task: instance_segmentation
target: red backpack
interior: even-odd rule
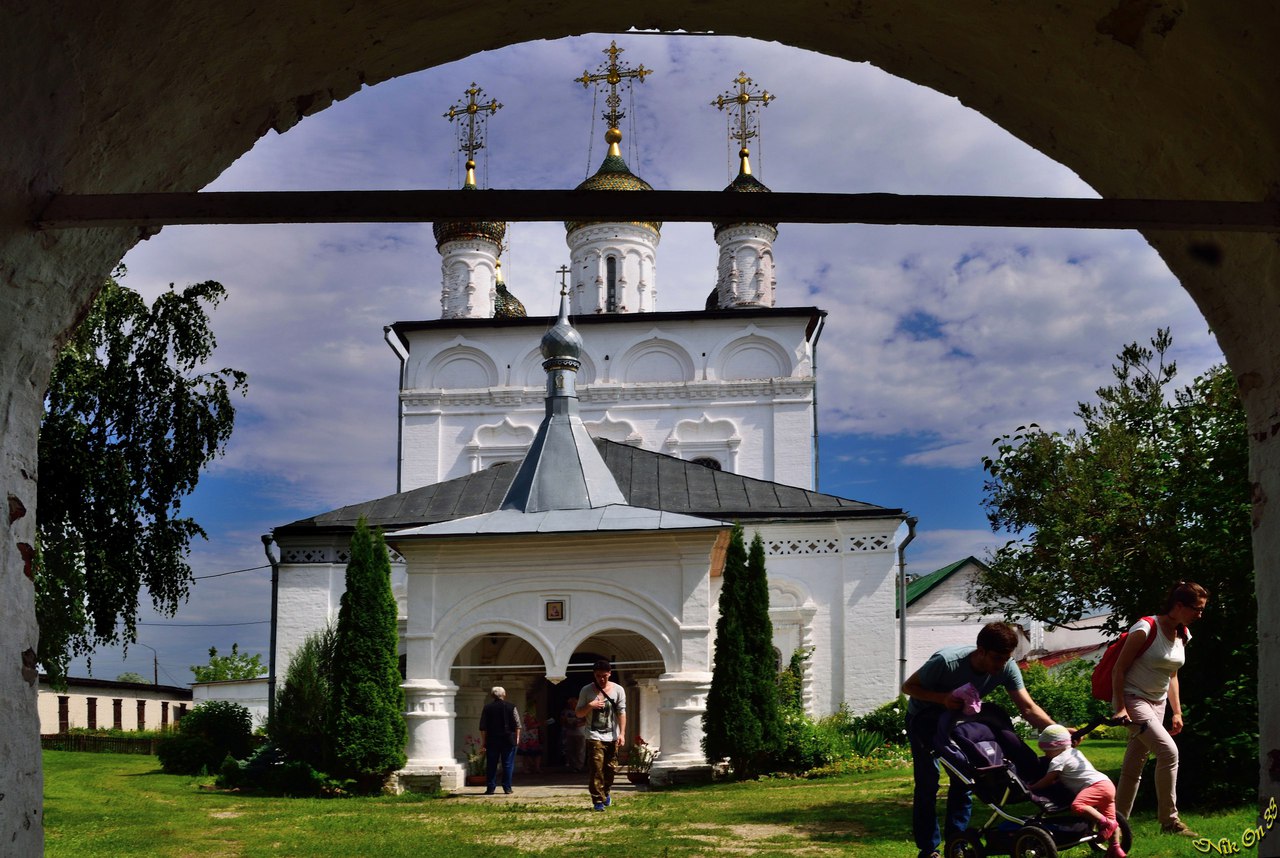
[[[1113,698],[1113,677],[1115,665],[1129,634],[1127,630],[1115,641],[1108,646],[1092,673],[1092,697],[1105,702],[1111,702]],[[1157,629],[1155,616],[1142,618],[1151,628],[1139,653],[1139,658],[1154,641]]]

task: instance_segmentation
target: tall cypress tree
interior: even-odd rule
[[[751,703],[760,725],[760,742],[752,768],[757,773],[769,770],[781,746],[783,734],[783,726],[778,699],[778,666],[773,643],[773,630],[769,612],[769,600],[764,545],[761,535],[757,531],[750,546],[745,579],[742,585],[741,624],[747,664],[751,672]]]
[[[332,681],[333,729],[336,774],[356,780],[357,787],[370,792],[381,787],[390,773],[404,766],[407,732],[404,717],[404,700],[398,664],[397,610],[390,583],[390,564],[381,530],[371,530],[363,516],[359,521],[351,541],[345,592],[342,597],[335,638]]]
[[[703,750],[709,763],[714,764],[728,756],[736,774],[749,778],[762,742],[761,723],[754,705],[755,689],[755,673],[748,654],[743,621],[745,591],[749,578],[747,556],[741,525],[735,524],[726,553],[716,632],[715,655],[711,686],[703,719]]]

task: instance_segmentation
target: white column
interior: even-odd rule
[[[628,719],[629,736],[628,741],[634,736],[640,736],[657,751],[661,737],[660,697],[657,678],[644,678],[636,681],[637,693],[637,700],[635,720]]]
[[[410,775],[439,774],[441,778],[440,788],[444,790],[456,789],[462,785],[465,768],[454,756],[455,706],[456,684],[430,679],[415,679],[403,683],[407,707],[406,720],[408,730],[407,761],[402,773]]]
[[[685,673],[681,674],[664,674],[658,678],[660,731],[659,744],[661,751],[651,770],[651,783],[658,787],[673,782],[680,773],[681,779],[710,779],[711,767],[707,764],[701,748],[703,734],[702,719],[711,682],[711,673]]]

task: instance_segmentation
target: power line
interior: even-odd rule
[[[221,577],[240,573],[260,570],[270,568],[270,564],[234,570],[226,572],[203,575],[193,576],[193,580],[197,580]]]
[[[221,627],[244,626],[265,624],[269,624],[271,620],[264,620],[262,621],[257,621],[230,623],[156,623],[140,622],[135,625],[142,626],[165,627]]]

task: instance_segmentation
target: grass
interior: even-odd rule
[[[528,856],[689,858],[710,855],[791,856],[856,856],[862,858],[915,858],[909,835],[911,779],[909,768],[815,780],[778,779],[620,796],[606,814],[591,813],[583,797],[499,801],[411,795],[392,798],[306,799],[263,798],[208,790],[211,779],[164,775],[152,757],[50,751],[44,754],[46,855],[70,858],[173,856],[180,858],[254,858],[260,856],[353,856],[463,858]],[[1189,840],[1160,835],[1152,814],[1144,812],[1135,820],[1135,858],[1201,855]],[[1211,814],[1183,810],[1188,823],[1206,837],[1241,842],[1241,832],[1254,825],[1252,807]],[[1089,741],[1084,748],[1096,765],[1114,776],[1123,750],[1120,741]],[[1088,858],[1093,854],[1077,848],[1066,855]],[[1280,826],[1268,835],[1280,840]],[[978,803],[974,821],[983,818]]]

